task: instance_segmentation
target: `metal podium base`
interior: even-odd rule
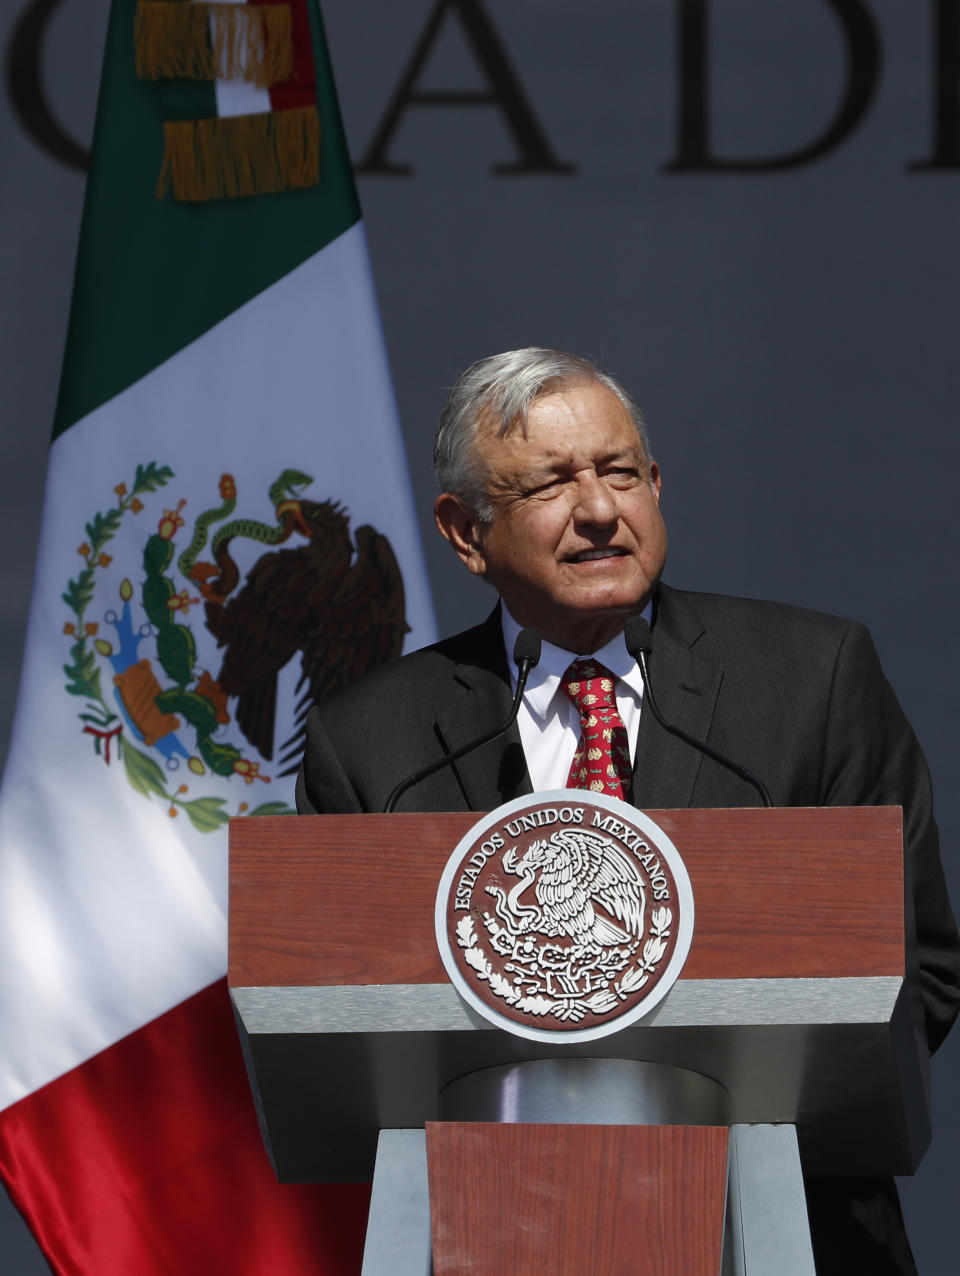
[[[432,1271],[432,1254],[425,1133],[423,1129],[407,1130],[382,1130],[379,1137],[361,1276],[429,1276]]]
[[[440,1120],[637,1125],[730,1125],[730,1106],[726,1091],[716,1082],[693,1071],[671,1065],[623,1059],[570,1059],[534,1060],[479,1070],[453,1081],[441,1091],[439,1109]]]
[[[724,1089],[709,1078],[679,1068],[636,1061],[571,1059],[532,1061],[478,1071],[449,1084],[439,1098],[443,1120],[636,1125],[729,1125],[729,1104]],[[795,1127],[786,1125],[731,1125],[722,1276],[815,1276]],[[430,1276],[432,1265],[425,1133],[421,1130],[382,1130],[379,1139],[362,1276]]]
[[[755,1276],[775,1272],[780,1276],[815,1276],[815,1270],[795,1126],[789,1125],[732,1125],[730,1133],[723,1276]]]

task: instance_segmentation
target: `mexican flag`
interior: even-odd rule
[[[403,649],[433,640],[432,616],[360,216],[319,21],[313,0],[243,6],[113,0],[20,695],[0,805],[0,1173],[58,1274],[340,1273],[359,1270],[367,1188],[277,1185],[261,1142],[225,989],[227,819],[290,811],[306,706]]]

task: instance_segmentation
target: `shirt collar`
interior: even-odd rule
[[[524,702],[532,714],[545,721],[551,712],[554,698],[560,687],[562,676],[577,654],[543,640],[540,661],[530,673],[524,695]],[[619,681],[625,684],[636,696],[638,705],[643,693],[642,675],[636,662],[626,648],[621,632],[597,652],[588,653],[609,669]],[[513,651],[517,636],[522,628],[501,600],[504,641],[512,687],[516,689],[517,669],[513,661]],[[650,624],[652,616],[652,599],[641,614]]]

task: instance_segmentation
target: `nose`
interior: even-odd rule
[[[618,508],[611,492],[600,476],[594,470],[578,474],[577,499],[574,511],[574,522],[589,525],[606,530],[616,525],[619,517]]]

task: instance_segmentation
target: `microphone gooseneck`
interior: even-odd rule
[[[661,727],[733,773],[753,787],[761,798],[765,806],[772,807],[773,803],[766,786],[747,769],[727,758],[707,744],[666,720],[659,708],[654,694],[648,666],[648,659],[652,649],[652,635],[649,624],[642,616],[631,616],[624,626],[624,639],[628,652],[637,662],[644,683],[645,699],[654,717]]]
[[[509,715],[503,723],[491,731],[412,774],[397,785],[390,794],[384,807],[384,813],[392,813],[398,800],[407,790],[475,749],[483,746],[508,730],[516,720],[529,674],[540,660],[542,643],[539,633],[531,628],[524,628],[518,635],[514,647],[513,658],[518,670],[517,684]]]

